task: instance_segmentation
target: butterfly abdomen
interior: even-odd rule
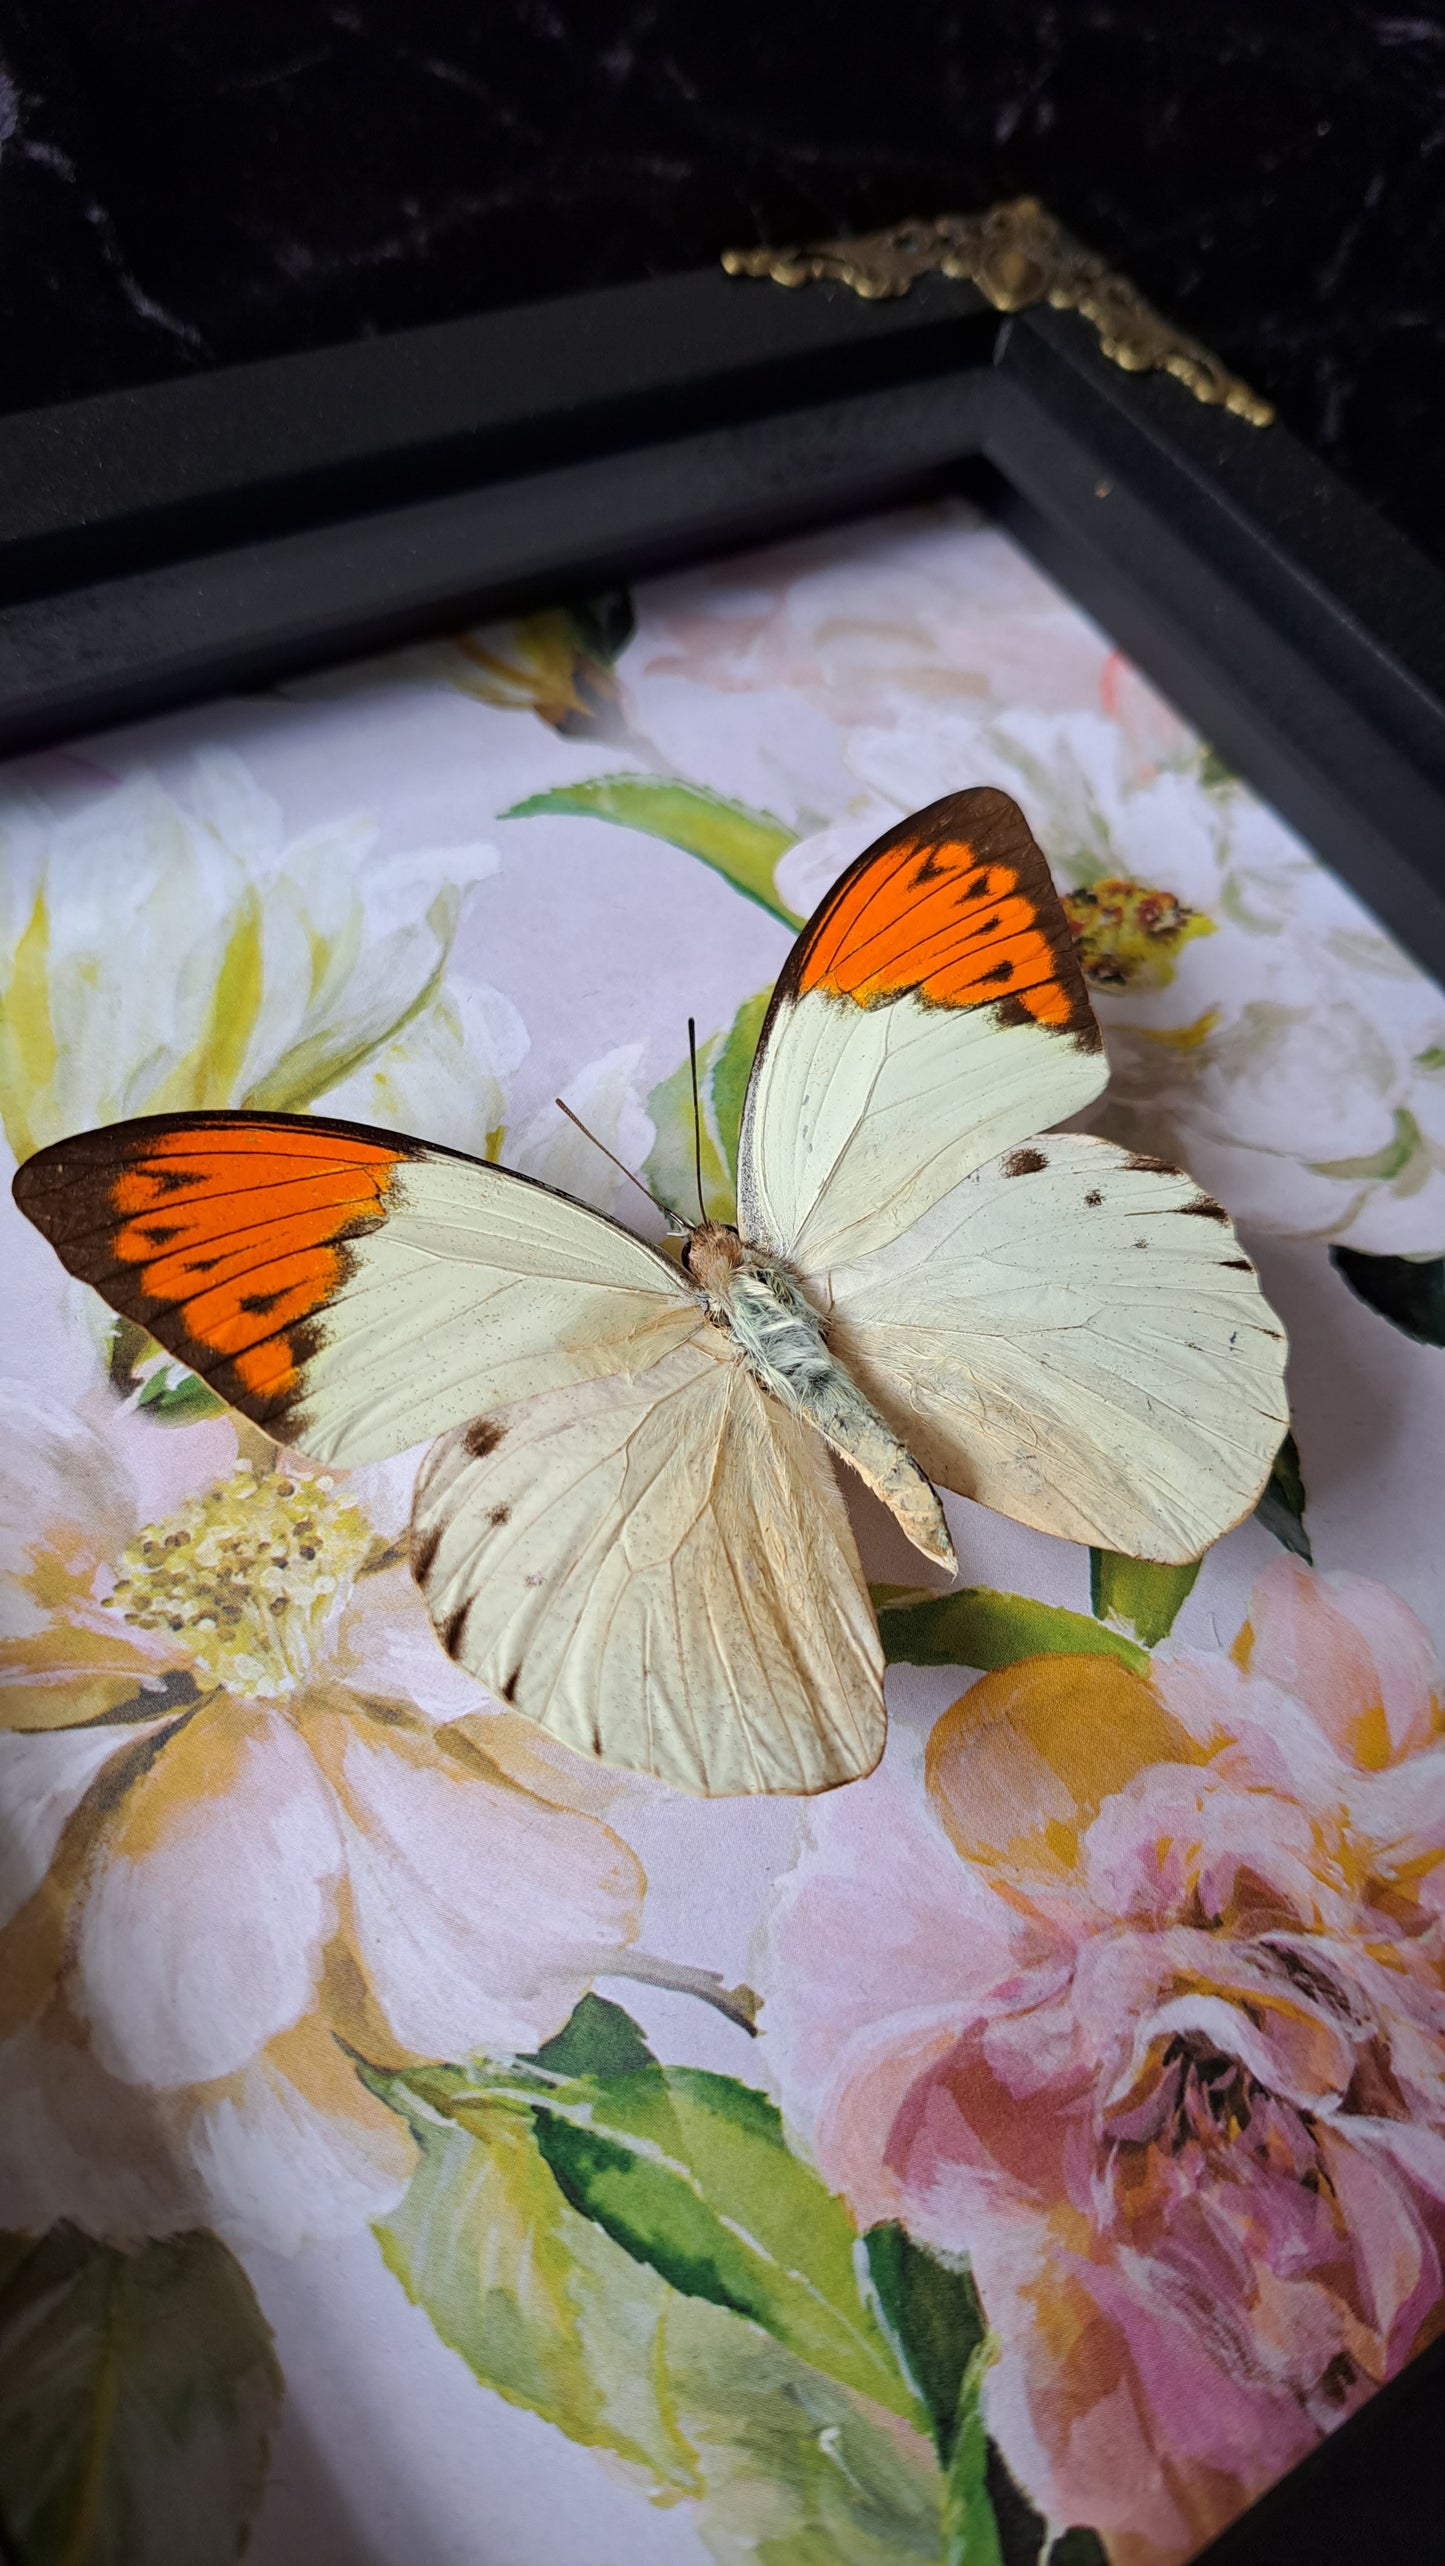
[[[725,1291],[714,1298],[714,1307],[758,1381],[783,1405],[807,1420],[892,1511],[907,1535],[930,1557],[953,1569],[955,1559],[936,1492],[909,1453],[825,1342],[821,1319],[788,1269],[749,1253],[727,1279]]]

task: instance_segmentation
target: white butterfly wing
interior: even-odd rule
[[[939,801],[878,842],[837,883],[794,946],[767,1014],[749,1086],[739,1156],[739,1221],[744,1237],[782,1252],[807,1273],[818,1274],[888,1243],[969,1173],[1004,1149],[1089,1104],[1107,1084],[1107,1066],[1076,956],[1044,859],[1016,805],[996,789],[978,788]]]
[[[398,1136],[326,1119],[237,1113],[144,1118],[64,1140],[26,1162],[15,1178],[15,1196],[67,1265],[255,1422],[316,1459],[354,1465],[385,1458],[503,1401],[612,1373],[638,1373],[705,1324],[697,1296],[665,1258],[606,1218],[510,1171]]]
[[[1254,1505],[1287,1427],[1284,1336],[1224,1213],[1184,1174],[1084,1135],[1053,1132],[978,1169],[892,1244],[832,1273],[829,1343],[932,1479],[1029,1525],[1129,1555],[1176,1562],[1195,1558]]]
[[[493,1693],[576,1749],[699,1793],[816,1792],[869,1772],[883,1749],[882,1654],[846,1512],[818,1437],[768,1397],[713,1330],[634,1379],[611,1379],[506,1406],[445,1437],[429,1456],[417,1485],[412,1532],[413,1566],[447,1650]]]

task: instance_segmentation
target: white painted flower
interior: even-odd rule
[[[444,1654],[399,1551],[376,1532],[400,1513],[396,1473],[355,1473],[347,1484],[269,1456],[243,1463],[229,1420],[174,1431],[110,1407],[103,1436],[73,1410],[10,1383],[0,1390],[5,1466],[0,1492],[0,2226],[40,2229],[61,2218],[120,2239],[206,2222],[237,2243],[291,2248],[381,2214],[399,2198],[415,2159],[411,2136],[364,2075],[420,2060],[534,2050],[635,1935],[644,1882],[630,1850],[528,1761],[526,1785],[506,1763],[510,1725]]]
[[[602,1153],[609,1150],[623,1166],[640,1172],[654,1144],[655,1128],[643,1105],[638,1075],[647,1045],[638,1042],[617,1047],[576,1073],[565,1085],[564,1100],[601,1149],[551,1104],[540,1107],[504,1149],[505,1164],[633,1226],[640,1206],[634,1191]]]
[[[388,1121],[422,1107],[432,1132],[480,1149],[504,1116],[504,1081],[526,1045],[520,1019],[494,990],[443,990],[449,956],[469,895],[500,863],[487,844],[379,855],[374,823],[362,813],[327,822],[288,842],[280,809],[231,750],[198,754],[183,799],[144,769],[57,808],[14,790],[0,803],[0,1116],[17,1158],[67,1133],[139,1113],[230,1106],[299,1111],[318,1103]]]
[[[508,1082],[528,1051],[528,1035],[518,1011],[502,993],[487,985],[456,982],[439,991],[417,1017],[348,1078],[327,1090],[321,1102],[325,1113],[406,1132],[479,1157],[496,1156],[502,1141]]]
[[[1133,883],[1170,896],[1214,931],[1179,940],[1162,983],[1093,988],[1114,1077],[1094,1125],[1127,1145],[1180,1160],[1242,1220],[1281,1235],[1337,1239],[1372,1253],[1439,1254],[1445,1247],[1445,998],[1263,804],[1213,766],[1182,725],[1143,721],[1131,696],[1128,722],[1100,713],[1015,712],[985,722],[958,715],[852,733],[846,758],[862,794],[844,822],[790,852],[778,876],[797,907],[827,865],[910,810],[966,782],[999,784],[1021,802],[1065,893]]]

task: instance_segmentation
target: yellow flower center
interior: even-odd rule
[[[129,1624],[150,1631],[170,1631],[182,1642],[199,1687],[268,1700],[295,1691],[305,1680],[372,1544],[372,1531],[358,1508],[337,1493],[329,1477],[303,1478],[272,1473],[260,1478],[244,1464],[227,1481],[140,1532],[124,1551],[109,1604]]]

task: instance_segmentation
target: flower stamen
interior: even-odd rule
[[[107,1604],[135,1628],[169,1631],[182,1639],[199,1688],[273,1700],[303,1685],[372,1545],[372,1530],[357,1507],[337,1493],[330,1477],[303,1478],[276,1471],[260,1476],[243,1464],[221,1485],[185,1501],[173,1516],[143,1529],[126,1548]]]

